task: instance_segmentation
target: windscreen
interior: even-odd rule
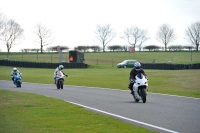
[[[136,77],[139,77],[137,78],[141,79],[143,78],[143,74],[141,73],[137,74]]]

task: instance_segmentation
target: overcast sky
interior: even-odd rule
[[[185,29],[193,23],[200,21],[200,0],[0,0],[0,10],[7,18],[12,19],[19,23],[24,30],[24,38],[20,40],[20,42],[11,49],[11,52],[26,48],[40,48],[40,45],[33,41],[35,36],[33,32],[34,28],[37,24],[41,24],[52,30],[55,37],[52,47],[58,45],[63,46],[67,46],[73,49],[75,46],[82,45],[97,45],[102,46],[95,36],[96,25],[101,25],[110,24],[112,29],[118,34],[108,45],[128,45],[127,41],[120,38],[123,34],[125,28],[129,28],[133,26],[136,26],[142,29],[147,29],[150,39],[142,45],[161,45],[155,38],[158,27],[165,23],[169,24],[174,29],[177,36],[177,39],[168,45],[178,44],[187,45],[191,44],[184,39],[185,35]],[[6,45],[0,42],[0,48],[2,51],[6,51]]]

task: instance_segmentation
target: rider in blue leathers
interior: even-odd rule
[[[12,76],[16,73],[20,73],[19,74],[21,73],[16,69],[18,68],[14,67],[11,73],[11,77],[14,82],[14,77]]]

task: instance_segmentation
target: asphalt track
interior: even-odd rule
[[[64,100],[71,103],[81,106],[89,110],[111,116],[126,122],[131,123],[135,125],[140,126],[163,133],[165,132],[176,133],[200,133],[200,99],[167,95],[148,93],[147,98],[147,102],[145,103],[140,102],[138,103],[134,101],[129,91],[116,90],[112,89],[100,88],[79,86],[64,86],[64,90],[57,90],[55,85],[42,84],[26,83],[25,82],[22,84],[22,88],[16,88],[12,82],[8,81],[0,80],[0,88],[2,89],[39,94]]]

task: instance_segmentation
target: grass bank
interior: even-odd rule
[[[200,52],[194,52],[196,51],[188,52],[190,51],[182,52],[172,52],[168,51],[168,52],[161,51],[159,52],[137,52],[133,53],[125,52],[102,52],[96,53],[90,52],[84,53],[85,63],[94,66],[92,67],[97,67],[101,66],[105,67],[116,67],[116,64],[123,61],[124,60],[128,59],[132,59],[137,60],[144,63],[152,63],[154,59],[157,63],[166,63],[169,61],[173,62],[175,64],[187,64],[200,63]],[[10,60],[21,61],[42,62],[51,62],[58,63],[59,61],[59,57],[58,53],[54,52],[55,53],[42,53],[44,54],[36,53],[25,53],[27,54],[21,53],[9,53],[9,54],[0,52],[0,60],[5,58],[9,58]],[[64,61],[68,61],[69,56],[69,52],[63,52],[62,55],[62,60]]]
[[[153,131],[147,130],[143,128],[137,127],[132,125],[110,117],[92,112],[86,110],[81,107],[73,105],[62,100],[56,99],[34,94],[17,92],[5,90],[0,90],[0,132],[3,133],[63,133],[130,133],[134,132],[143,133],[153,133]]]
[[[149,70],[145,70],[149,78],[149,92],[169,94],[176,95],[194,97],[200,98],[200,81],[199,83],[200,75],[200,70]],[[70,76],[64,81],[66,85],[86,86],[95,87],[110,88],[117,89],[128,90],[127,86],[129,81],[128,79],[131,68],[124,69],[110,68],[99,69],[92,68],[88,69],[64,69],[64,72]],[[50,69],[28,68],[18,68],[23,74],[23,82],[43,83],[46,84],[53,84],[53,75],[54,69]],[[12,67],[2,67],[1,65],[0,69],[1,73],[0,74],[0,80],[11,80],[10,75]]]

